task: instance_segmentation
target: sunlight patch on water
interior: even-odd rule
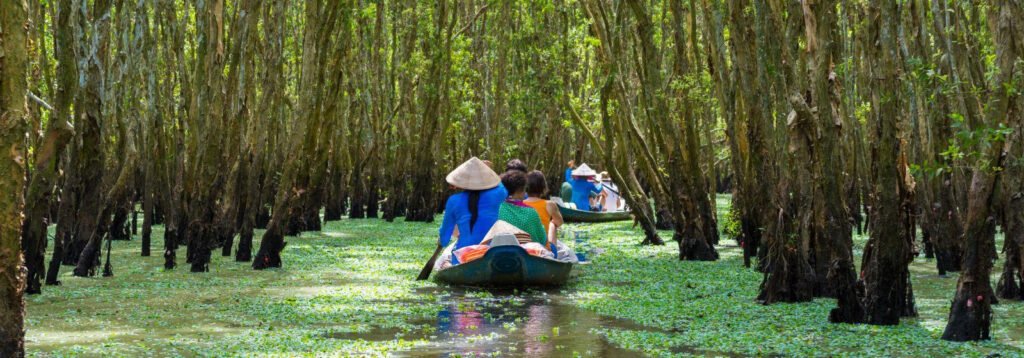
[[[351,235],[346,233],[335,231],[328,231],[320,233],[323,236],[333,238],[349,238],[353,236]]]
[[[52,346],[82,344],[105,341],[109,339],[121,336],[133,335],[134,332],[127,330],[77,330],[72,333],[65,331],[47,331],[31,330],[26,333],[26,341],[31,343],[36,346]]]

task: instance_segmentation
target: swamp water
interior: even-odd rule
[[[433,318],[412,323],[418,328],[411,330],[379,328],[368,332],[328,334],[328,338],[374,341],[401,339],[408,341],[424,340],[428,343],[409,351],[393,352],[397,356],[417,357],[480,356],[528,356],[641,357],[643,353],[620,348],[610,343],[597,329],[617,329],[639,331],[659,331],[625,320],[601,316],[570,304],[562,291],[514,290],[491,290],[449,287],[441,287],[418,290],[418,294],[433,297],[433,301],[413,302],[408,304],[422,304],[441,303],[442,307]]]

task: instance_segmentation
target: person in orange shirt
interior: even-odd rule
[[[548,194],[546,178],[542,172],[537,170],[533,170],[527,174],[527,181],[526,190],[528,197],[523,203],[533,208],[538,214],[547,233],[547,247],[551,248],[553,253],[558,251],[554,248],[557,241],[557,229],[563,224],[563,220],[556,203],[543,199]]]

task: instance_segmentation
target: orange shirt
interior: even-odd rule
[[[531,200],[529,201],[524,201],[523,203],[533,208],[538,214],[545,229],[548,230],[551,219],[551,217],[547,210],[547,200],[537,200],[535,201]]]

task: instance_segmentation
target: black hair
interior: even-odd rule
[[[526,183],[526,173],[522,171],[516,170],[508,171],[501,175],[501,181],[504,186],[510,195],[511,194],[516,193],[525,189]]]
[[[526,174],[526,191],[529,196],[539,198],[547,194],[547,185],[545,176],[540,170],[533,170]]]
[[[528,169],[527,165],[523,161],[519,159],[513,159],[508,161],[506,165],[506,171],[510,171],[517,170],[526,173]]]
[[[480,196],[482,191],[476,190],[468,191],[469,198],[468,201],[468,208],[471,215],[470,226],[470,230],[472,230],[478,218]],[[469,233],[466,233],[467,236]]]

